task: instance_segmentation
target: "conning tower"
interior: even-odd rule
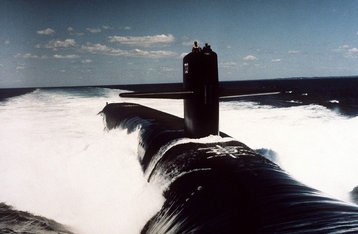
[[[262,86],[249,89],[241,88],[228,89],[220,87],[218,76],[218,62],[217,55],[206,42],[204,48],[200,48],[197,42],[195,42],[192,51],[183,58],[183,89],[172,91],[148,92],[141,92],[121,93],[120,97],[150,98],[184,99],[184,129],[186,137],[195,138],[199,138],[219,134],[219,98],[228,98],[246,96],[269,95],[278,94],[275,87],[269,87]]]
[[[184,90],[189,90],[194,91],[192,95],[184,100],[184,111],[185,131],[188,136],[194,138],[204,137],[210,135],[219,135],[219,109],[218,80],[218,71],[217,54],[212,50],[210,46],[206,43],[203,49],[199,48],[196,41],[194,44],[192,52],[186,55],[183,60],[183,82]]]

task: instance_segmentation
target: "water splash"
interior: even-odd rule
[[[0,117],[2,121],[0,128],[0,147],[2,152],[0,158],[0,178],[7,178],[0,180],[1,193],[0,199],[16,208],[51,218],[71,226],[79,233],[138,233],[150,217],[161,207],[162,201],[161,193],[147,183],[141,171],[137,158],[137,132],[129,135],[124,131],[119,129],[114,131],[106,132],[98,112],[102,109],[106,102],[111,100],[116,101],[118,93],[109,90],[98,97],[89,92],[95,93],[99,90],[86,90],[86,94],[78,95],[78,91],[73,93],[60,90],[38,90],[36,92],[12,99],[0,107]]]
[[[358,156],[357,158],[358,146],[356,143],[358,139],[358,118],[349,118],[341,115],[324,107],[316,105],[312,105],[283,108],[274,108],[267,106],[259,106],[254,103],[236,102],[222,104],[223,109],[221,113],[221,129],[235,138],[247,144],[252,148],[264,148],[271,149],[278,153],[279,160],[282,167],[297,179],[310,186],[318,189],[332,196],[346,201],[350,201],[348,194],[358,183],[358,175],[356,172],[356,165],[358,165]]]

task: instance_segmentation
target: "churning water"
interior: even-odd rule
[[[118,98],[118,90],[95,88],[83,89],[58,89],[40,90],[0,102],[0,202],[4,202],[16,208],[47,217],[71,226],[76,233],[138,233],[146,222],[161,206],[163,202],[160,189],[147,183],[137,160],[137,133],[128,134],[122,129],[106,131],[99,113],[107,102],[129,101],[141,103],[182,117],[182,101],[170,100],[127,100]],[[278,154],[278,163],[297,179],[334,197],[349,201],[348,193],[358,184],[358,133],[358,117],[349,118],[318,105],[311,105],[281,108],[259,105],[252,102],[234,101],[221,103],[220,126],[221,130],[254,149],[264,148],[271,149]]]

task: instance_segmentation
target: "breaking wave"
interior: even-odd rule
[[[124,130],[106,132],[100,115],[96,114],[110,101],[118,101],[118,92],[112,90],[96,89],[86,89],[82,90],[38,90],[32,93],[10,99],[0,106],[0,118],[3,122],[0,126],[0,177],[5,179],[0,180],[0,201],[5,202],[15,208],[50,218],[72,227],[76,233],[138,233],[150,217],[161,207],[162,197],[155,187],[147,184],[137,160],[137,154],[136,133],[128,135]]]

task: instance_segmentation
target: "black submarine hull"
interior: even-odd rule
[[[132,131],[139,129],[138,155],[142,167],[149,182],[167,184],[163,193],[166,201],[161,209],[142,229],[142,233],[350,233],[358,233],[358,207],[325,196],[320,192],[303,184],[292,178],[276,164],[260,155],[242,143],[235,140],[222,133],[220,138],[212,136],[200,139],[186,139],[183,130],[183,119],[141,105],[128,103],[108,104],[102,111],[108,130],[119,127]]]

